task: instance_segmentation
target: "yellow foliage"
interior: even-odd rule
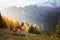
[[[10,29],[10,27],[14,28],[20,23],[16,20],[14,20],[14,21],[4,17],[5,16],[2,16],[3,22],[5,22],[7,26],[7,29]]]
[[[19,25],[20,25],[18,21],[16,20],[11,20],[7,18],[6,19],[3,15],[2,18],[3,20],[6,24],[8,29],[10,30],[11,27],[14,28]],[[23,31],[25,32],[29,32],[28,31],[31,26],[34,27],[36,33],[40,33],[41,31],[40,27],[39,27],[35,24],[29,23],[31,24],[29,24],[24,21],[23,24],[24,22],[24,26],[22,27],[24,27]]]
[[[24,23],[24,32],[28,32],[29,28],[29,27],[25,21]]]
[[[41,33],[41,31],[40,27],[35,24],[33,26],[35,29],[35,33]]]
[[[19,22],[16,20],[13,21],[13,25],[14,29],[18,24],[19,26]]]

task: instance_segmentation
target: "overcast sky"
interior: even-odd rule
[[[43,3],[41,2],[46,2],[48,0],[0,0],[0,10],[4,8],[11,7],[12,6],[23,7],[27,5],[34,4]]]
[[[12,6],[23,7],[27,5],[34,4],[32,5],[36,4],[40,4],[48,1],[49,0],[0,0],[0,10],[4,8],[11,7]],[[51,0],[51,1],[52,1],[53,0]],[[58,1],[59,3],[59,0]]]

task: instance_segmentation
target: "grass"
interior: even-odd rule
[[[16,34],[17,33],[11,34],[11,32],[6,29],[0,29],[0,40],[60,40],[60,38],[56,37],[50,36],[44,34],[40,34],[36,35],[38,34],[33,34],[29,33],[26,35],[22,35],[24,36],[20,35]]]

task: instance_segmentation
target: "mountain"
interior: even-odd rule
[[[37,24],[37,25],[41,26],[42,29],[45,33],[50,34],[51,34],[52,31],[54,34],[54,30],[55,31],[58,19],[59,17],[60,19],[60,7],[53,7],[55,8],[45,6],[41,6],[39,7],[35,5],[32,5],[28,6],[23,7],[25,8],[19,7],[21,8],[13,7],[9,9],[8,7],[5,11],[5,8],[4,11],[1,12],[7,16],[8,13],[9,16],[7,17],[11,16],[9,17],[13,17],[13,19],[17,19],[19,22],[25,21],[29,23]],[[8,10],[7,11],[7,9],[8,9]],[[6,15],[6,13],[7,13],[7,14]]]
[[[60,19],[60,7],[53,8],[51,7],[37,7],[35,4],[34,6],[30,5],[30,6],[24,8],[25,12],[27,12],[27,15],[29,12],[30,17],[32,14],[33,18],[34,16],[36,21],[35,22],[40,26],[41,26],[41,27],[43,30],[45,32],[49,34],[50,34],[50,33],[55,31],[58,20],[59,17]],[[40,25],[44,25],[42,26]],[[52,32],[52,30],[53,30],[53,31]]]

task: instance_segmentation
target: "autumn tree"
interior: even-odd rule
[[[55,35],[56,37],[60,37],[60,20],[57,25]]]
[[[28,32],[29,28],[29,24],[26,22],[22,22],[24,23],[24,27],[23,31],[26,32]]]
[[[31,24],[28,31],[30,32],[28,33],[40,34],[41,32],[41,31],[40,27],[35,24]]]
[[[7,28],[6,19],[3,15],[2,17],[3,23],[3,27],[6,28]]]
[[[35,24],[34,26],[35,30],[35,34],[39,34],[42,33],[42,32],[40,28],[40,27]]]

